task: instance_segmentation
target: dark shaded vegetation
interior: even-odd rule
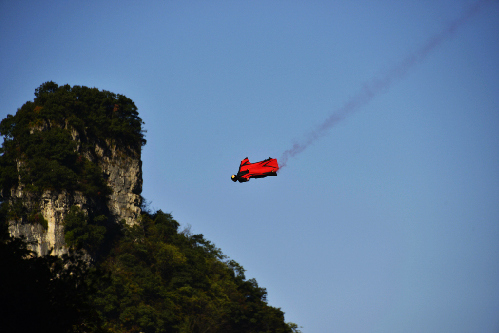
[[[108,219],[105,215],[101,215],[91,218],[84,213],[78,206],[72,206],[69,211],[64,220],[64,232],[66,245],[76,250],[81,250],[83,249],[94,256],[104,241],[107,229],[104,225]]]
[[[43,257],[37,257],[35,253],[27,248],[27,244],[23,239],[11,237],[8,233],[5,221],[5,210],[2,209],[0,228],[0,260],[2,267],[0,274],[0,297],[3,305],[2,313],[0,317],[0,326],[4,332],[106,332],[101,328],[102,321],[91,300],[90,296],[96,293],[95,284],[103,278],[95,268],[89,266],[80,253],[72,251],[61,257],[48,255]]]
[[[91,209],[88,213],[73,205],[64,218],[65,238],[69,253],[60,257],[35,255],[23,239],[10,237],[7,229],[8,221],[39,224],[47,228],[47,222],[32,201],[28,206],[22,199],[10,197],[10,190],[20,184],[35,197],[45,190],[80,191],[90,198],[105,200],[110,191],[100,169],[91,157],[93,143],[129,147],[128,153],[133,154],[145,144],[141,121],[132,101],[123,96],[84,87],[59,86],[49,81],[36,90],[34,102],[26,102],[14,116],[10,115],[0,123],[0,133],[5,137],[0,152],[0,261],[4,268],[0,272],[0,298],[7,306],[0,317],[0,327],[7,332],[194,332],[299,332],[295,324],[284,322],[284,312],[267,304],[267,292],[253,279],[247,279],[243,267],[223,254],[221,250],[201,235],[179,230],[180,226],[171,215],[161,211],[151,212],[146,209],[133,225],[115,221],[105,209]]]

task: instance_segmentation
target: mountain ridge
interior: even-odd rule
[[[0,257],[11,263],[9,273],[0,275],[0,297],[12,305],[3,326],[15,331],[28,331],[33,329],[31,322],[23,320],[28,312],[32,314],[38,330],[72,332],[299,332],[296,324],[284,322],[284,312],[267,304],[267,291],[253,279],[246,279],[244,268],[226,255],[202,235],[191,234],[189,230],[179,231],[180,224],[168,213],[150,211],[141,195],[142,187],[141,147],[146,143],[142,121],[133,102],[126,97],[95,88],[60,86],[53,82],[46,82],[36,89],[34,101],[25,103],[14,116],[10,115],[0,123],[0,134],[5,137],[0,153]],[[19,298],[15,290],[28,290]],[[43,285],[51,285],[47,294]]]

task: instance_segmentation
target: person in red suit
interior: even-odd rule
[[[269,158],[260,162],[250,163],[247,157],[242,160],[237,175],[232,175],[231,178],[234,182],[239,181],[240,183],[249,181],[250,178],[263,178],[269,176],[277,176],[277,172],[279,168],[278,164],[277,159]]]

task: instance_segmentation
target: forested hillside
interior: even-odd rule
[[[61,86],[49,81],[36,89],[34,102],[26,102],[14,115],[10,115],[0,123],[0,134],[5,138],[0,151],[0,258],[3,268],[0,274],[0,298],[7,307],[2,313],[0,325],[7,332],[288,332],[298,332],[297,325],[285,322],[283,312],[267,303],[265,290],[253,279],[247,279],[242,266],[231,259],[202,235],[192,234],[189,229],[180,230],[180,225],[172,216],[161,211],[151,211],[141,203],[140,214],[134,221],[126,222],[108,208],[112,203],[113,184],[99,165],[103,157],[90,148],[97,143],[104,147],[117,147],[119,153],[140,156],[140,149],[145,143],[143,124],[132,101],[124,96],[93,88]],[[41,225],[31,242],[36,242],[45,233],[54,231],[58,220],[46,214],[47,193],[58,198],[65,192],[65,205],[58,206],[65,243],[65,254],[57,256],[35,253],[25,239],[12,237],[12,225],[23,231],[31,225]]]

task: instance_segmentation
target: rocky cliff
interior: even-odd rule
[[[142,171],[141,146],[146,142],[143,138],[140,118],[132,101],[123,96],[84,87],[58,86],[50,81],[38,88],[34,102],[28,102],[13,116],[9,116],[1,122],[0,131],[5,138],[0,157],[1,197],[10,233],[15,236],[23,236],[32,243],[31,248],[42,256],[51,250],[58,255],[67,252],[65,237],[65,220],[72,207],[76,206],[88,217],[83,226],[92,222],[92,216],[104,216],[107,224],[122,221],[128,224],[134,224],[141,212]],[[77,234],[85,232],[78,229]]]
[[[72,206],[77,206],[88,215],[96,211],[108,213],[111,220],[115,222],[124,221],[128,224],[133,224],[140,215],[142,199],[140,195],[142,188],[142,164],[139,153],[132,156],[117,148],[103,148],[96,145],[95,154],[91,161],[101,168],[103,176],[106,180],[111,192],[107,199],[96,200],[85,195],[80,191],[54,190],[46,190],[40,195],[34,195],[25,189],[23,183],[11,189],[10,202],[22,202],[26,213],[17,218],[8,220],[10,233],[15,236],[23,236],[31,243],[31,249],[41,255],[45,255],[52,249],[52,254],[59,255],[67,252],[64,236],[64,220]],[[34,221],[29,217],[39,212],[41,221]]]

